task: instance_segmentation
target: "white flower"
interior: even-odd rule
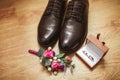
[[[57,71],[52,72],[54,73],[55,76],[57,73]]]
[[[51,50],[53,48],[49,47],[48,46],[48,50]]]
[[[56,58],[58,57],[53,57],[54,60],[58,59]]]
[[[48,67],[48,71],[51,71],[52,70],[51,67]]]
[[[73,61],[72,63],[71,61],[71,65],[74,65]]]
[[[62,60],[58,59],[59,62]]]
[[[50,59],[48,60],[51,62],[54,60]]]
[[[40,59],[39,62],[42,62],[42,59]]]

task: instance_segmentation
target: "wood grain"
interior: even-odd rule
[[[120,0],[89,0],[90,5],[89,8],[89,21],[88,25],[89,29],[88,30],[88,34],[91,34],[96,35],[97,33],[101,33],[101,35],[100,40],[106,42],[106,44],[110,49],[106,56],[101,61],[93,70],[90,70],[75,54],[73,57],[73,62],[75,63],[76,67],[73,74],[72,75],[68,69],[66,73],[62,72],[61,72],[56,76],[50,74],[41,66],[39,62],[39,58],[35,56],[28,53],[27,50],[29,49],[33,49],[38,50],[39,46],[37,42],[37,26],[45,8],[47,4],[48,0],[0,0],[0,80],[120,80]],[[54,49],[54,50],[58,52],[59,51],[57,43]]]

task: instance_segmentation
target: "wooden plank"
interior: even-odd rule
[[[0,80],[59,80],[57,79],[66,80],[120,80],[120,28],[120,0],[89,0],[90,4],[89,11],[89,15],[88,34],[91,34],[96,35],[97,33],[101,33],[101,35],[100,40],[106,42],[106,44],[110,49],[106,56],[102,60],[93,70],[90,70],[77,56],[73,56],[73,62],[74,62],[76,66],[75,70],[73,74],[72,75],[68,69],[66,73],[64,73],[60,72],[57,76],[52,75],[47,72],[39,62],[39,58],[33,55],[29,54],[28,54],[27,50],[29,49],[33,49],[38,50],[39,46],[37,42],[37,26],[45,8],[47,4],[48,0],[0,0]],[[57,43],[54,49],[54,50],[58,52],[58,48]]]

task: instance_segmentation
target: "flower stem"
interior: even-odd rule
[[[38,52],[34,50],[28,50],[29,53],[33,54],[38,56]]]

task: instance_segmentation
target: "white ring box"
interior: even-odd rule
[[[91,68],[93,68],[103,57],[107,52],[108,51],[108,47],[103,44],[103,43],[98,40],[100,39],[98,39],[92,35],[89,35],[87,38],[87,40],[85,46],[84,46],[79,50],[75,53]]]

